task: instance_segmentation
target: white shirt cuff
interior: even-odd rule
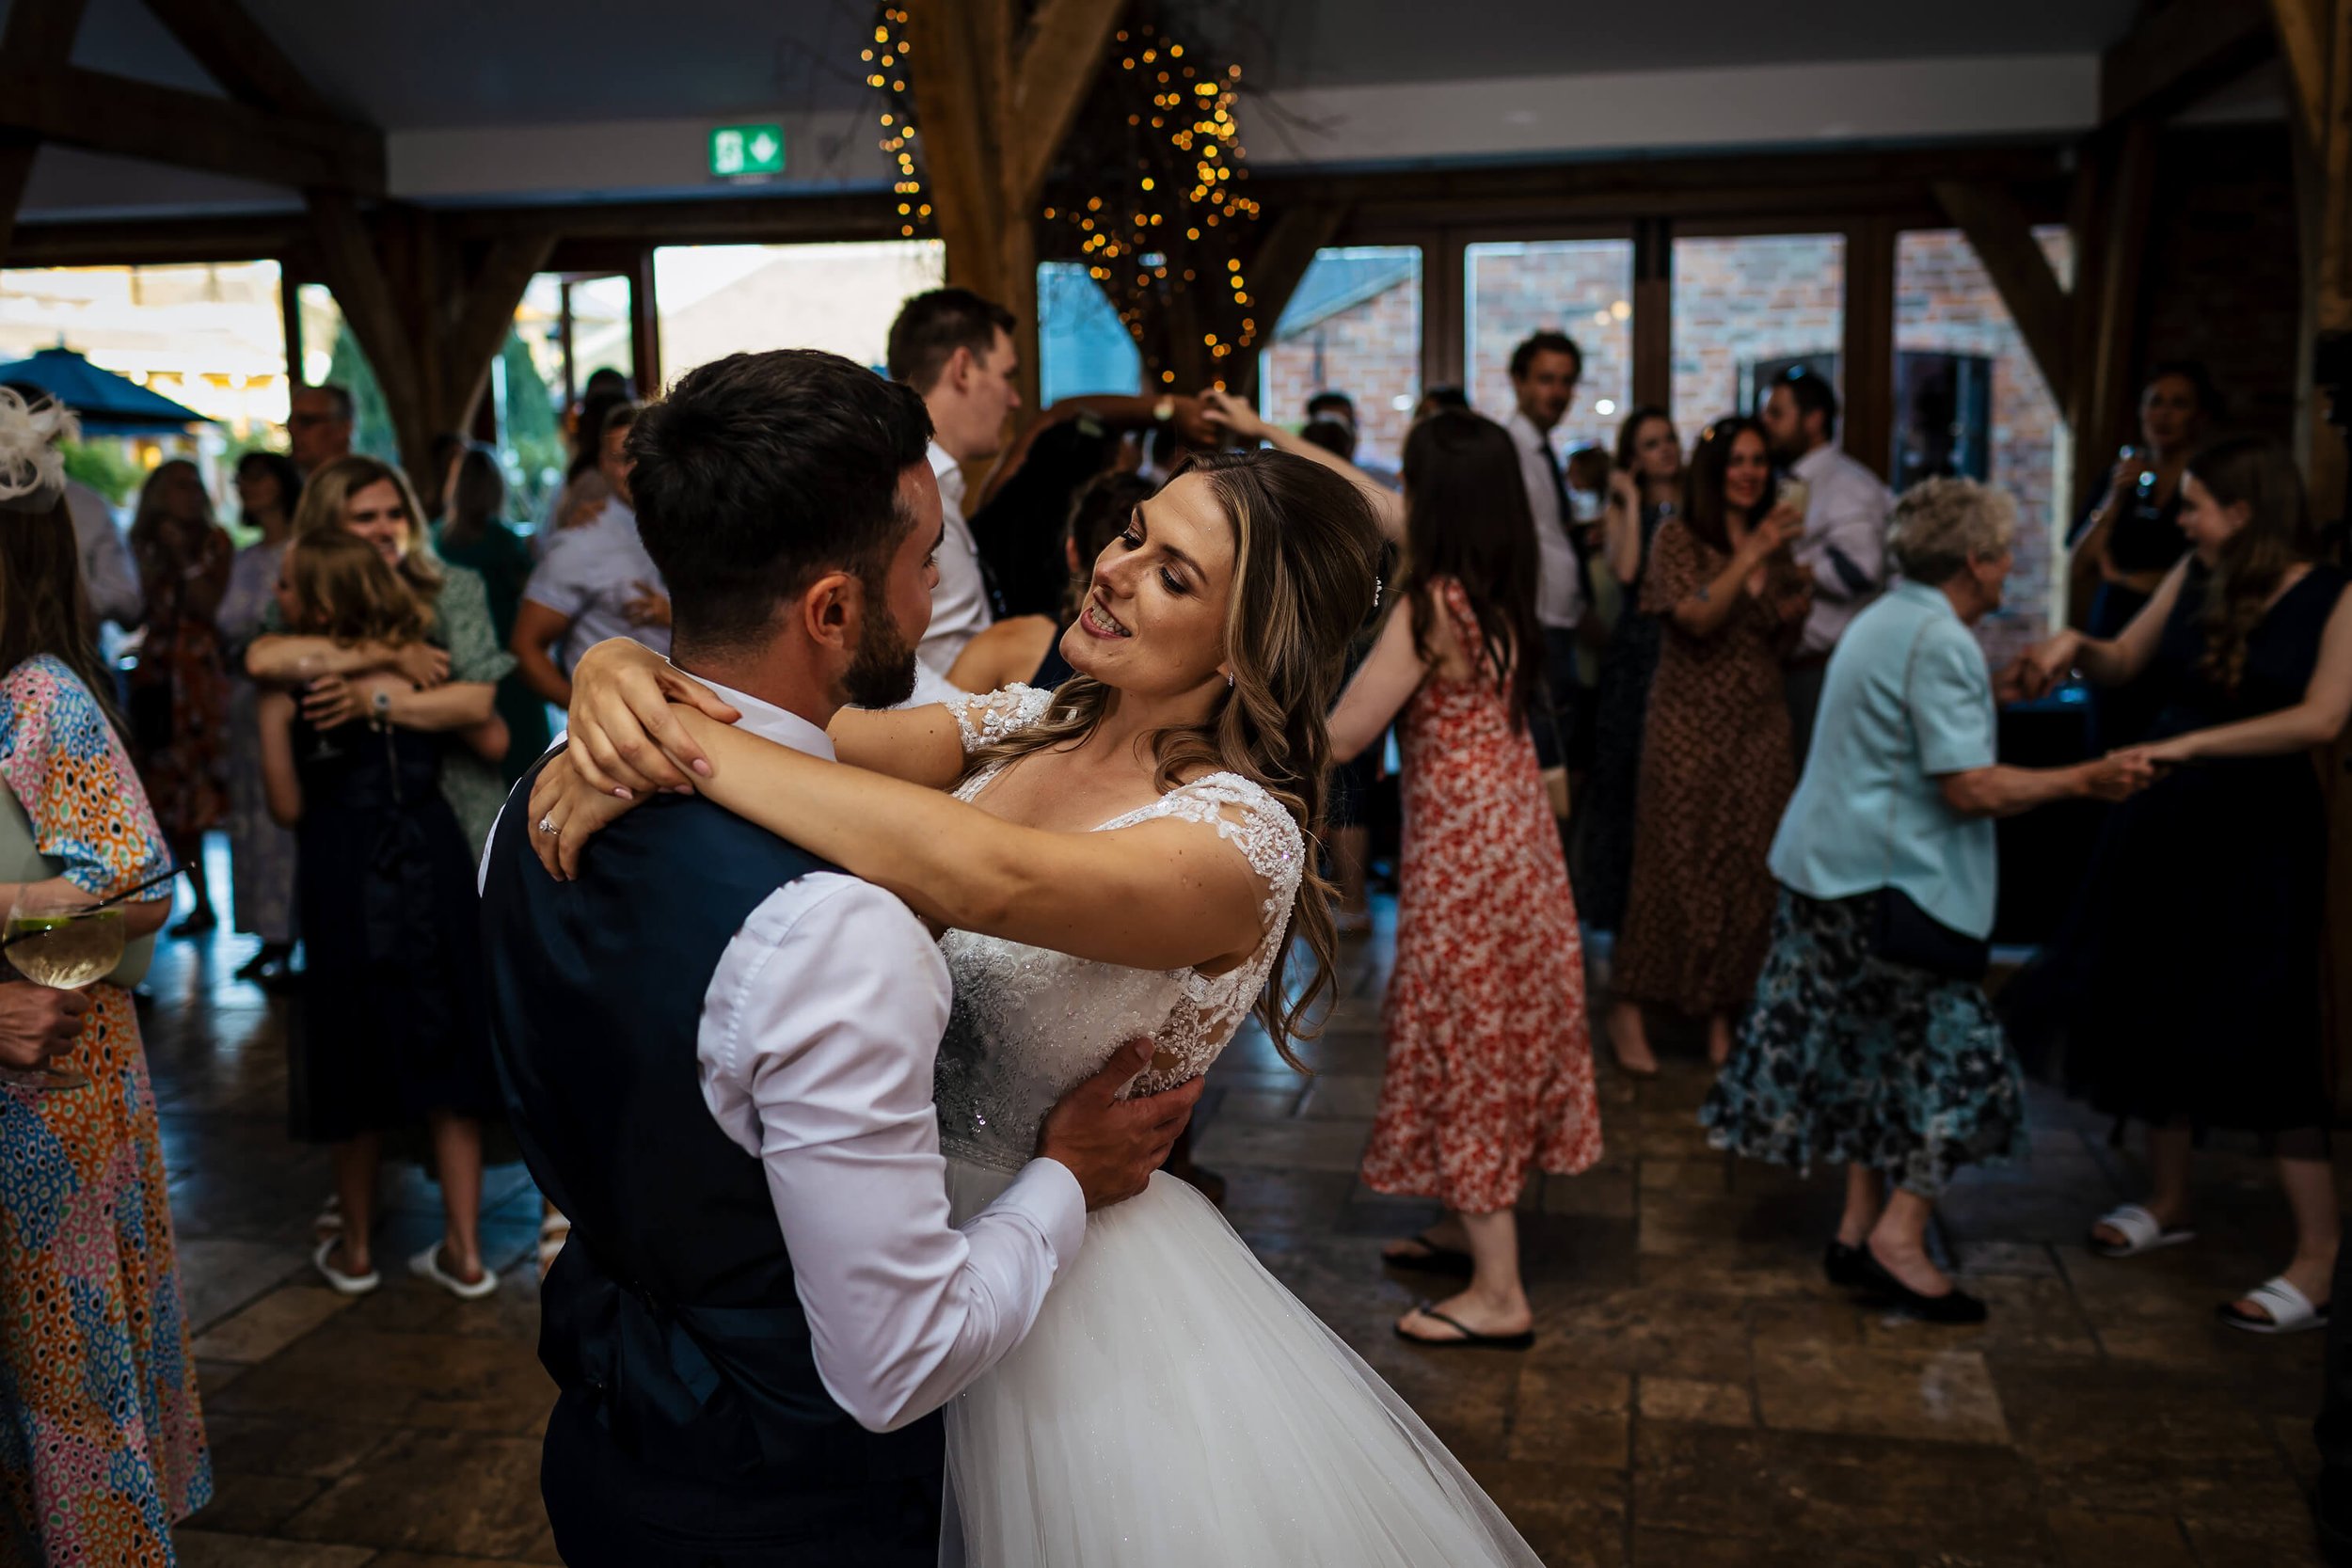
[[[992,1210],[1015,1209],[1031,1220],[1047,1242],[1057,1275],[1075,1257],[1084,1240],[1087,1208],[1084,1192],[1073,1173],[1057,1160],[1040,1157],[1028,1163],[1010,1184],[988,1208]]]

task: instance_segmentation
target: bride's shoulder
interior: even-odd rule
[[[951,705],[967,755],[1011,737],[1041,721],[1050,705],[1054,695],[1053,690],[1018,683]]]
[[[1297,888],[1305,863],[1305,838],[1292,811],[1263,785],[1234,771],[1212,771],[1184,782],[1136,815],[1139,820],[1151,817],[1171,818],[1214,827],[1221,838],[1234,846],[1277,895],[1285,899]]]

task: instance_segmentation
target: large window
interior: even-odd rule
[[[187,265],[0,270],[0,362],[13,362],[61,346],[81,354],[94,366],[138,384],[206,418],[189,430],[110,435],[94,420],[87,437],[68,452],[70,470],[119,503],[128,502],[150,469],[169,456],[194,458],[218,508],[234,509],[228,481],[231,458],[248,445],[282,445],[288,387],[278,265],[271,261]]]
[[[1728,413],[1753,413],[1760,403],[1756,390],[1778,370],[1798,362],[1828,374],[1843,392],[1837,360],[1843,337],[1844,240],[1840,234],[1677,238],[1673,245],[1672,317],[1672,413],[1686,444],[1710,421]]]
[[[1037,275],[1041,400],[1048,406],[1068,397],[1103,394],[1136,394],[1141,388],[1142,367],[1139,348],[1113,306],[1084,262],[1054,261],[1040,264]]]
[[[1896,401],[1891,474],[1898,488],[1929,476],[1958,473],[2006,488],[2018,505],[2020,527],[2006,610],[1980,626],[1980,636],[1995,653],[2008,652],[2041,635],[2051,625],[2064,579],[2059,564],[2065,532],[2063,475],[2071,459],[2069,435],[2059,410],[1989,276],[1963,236],[1957,230],[1904,232],[1898,241],[1896,277]],[[2066,230],[2054,226],[2035,232],[2062,280],[2072,273],[2072,247]]]
[[[882,371],[889,328],[905,298],[941,285],[945,275],[945,247],[936,240],[802,245],[664,247],[655,251],[655,282],[661,350],[660,380],[666,386],[692,368],[731,353],[793,347],[825,349]]]
[[[1418,246],[1364,246],[1322,249],[1311,264],[1275,328],[1260,365],[1260,403],[1264,418],[1295,427],[1304,421],[1306,402],[1320,391],[1342,391],[1353,398],[1359,416],[1358,461],[1375,469],[1395,470],[1412,409],[1420,397],[1422,305],[1422,253]]]
[[[1631,404],[1632,245],[1625,240],[1470,244],[1465,254],[1466,387],[1475,408],[1501,420],[1516,406],[1507,369],[1514,348],[1537,329],[1562,330],[1577,342],[1584,372],[1574,401],[1553,437],[1564,450],[1591,442],[1613,446],[1617,425]]]

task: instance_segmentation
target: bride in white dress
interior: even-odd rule
[[[1129,1039],[1148,1035],[1158,1049],[1132,1092],[1152,1092],[1200,1076],[1254,1009],[1282,1046],[1327,979],[1332,922],[1302,823],[1320,819],[1326,714],[1340,687],[1342,652],[1375,599],[1378,530],[1362,496],[1325,468],[1269,451],[1207,459],[1144,505],[1097,562],[1086,609],[1062,643],[1079,677],[1052,693],[1017,686],[953,709],[841,715],[833,733],[845,767],[779,748],[717,722],[733,715],[703,688],[634,644],[600,644],[576,670],[572,739],[618,770],[616,737],[657,740],[680,768],[707,756],[715,775],[691,782],[718,802],[896,894],[941,927],[956,991],[934,1093],[958,1223],[993,1199],[1031,1156],[1045,1112]],[[1089,1214],[1086,1243],[1055,1285],[1027,1338],[946,1407],[950,1506],[971,1568],[1174,1568],[1200,1564],[1409,1568],[1540,1564],[1493,1503],[1386,1383],[1267,1272],[1205,1198],[1163,1172],[1135,1199]],[[619,809],[562,768],[532,804],[564,818],[564,854]],[[1313,984],[1298,987],[1285,974],[1295,937],[1320,960]]]

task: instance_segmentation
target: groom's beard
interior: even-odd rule
[[[882,611],[862,617],[860,640],[843,681],[848,705],[869,709],[889,709],[910,699],[916,686],[915,646],[902,635],[884,607],[882,583],[866,584],[866,607]]]

